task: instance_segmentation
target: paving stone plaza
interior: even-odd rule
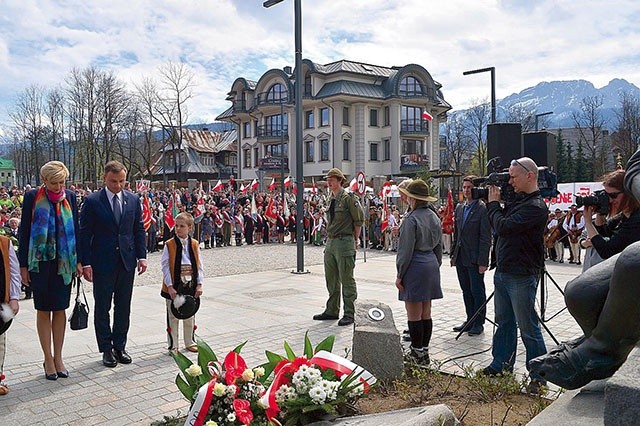
[[[35,328],[35,312],[31,300],[21,301],[19,314],[8,331],[5,376],[11,392],[0,399],[4,425],[146,425],[167,415],[185,414],[189,404],[177,390],[174,380],[178,370],[166,349],[165,304],[159,294],[161,281],[160,252],[149,254],[149,271],[136,278],[127,350],[134,362],[111,369],[103,366],[94,335],[91,315],[88,329],[80,331],[67,330],[64,350],[66,366],[72,374],[70,378],[46,381],[42,369],[42,356]],[[312,321],[313,314],[322,312],[326,298],[322,260],[322,247],[305,245],[305,274],[292,274],[296,266],[296,245],[287,243],[283,245],[229,247],[202,251],[206,276],[202,304],[196,318],[197,332],[220,357],[239,344],[248,341],[242,352],[249,365],[263,364],[265,349],[283,354],[282,341],[287,340],[296,352],[302,352],[303,335],[308,331],[313,343],[331,334],[337,336],[333,351],[341,356],[350,352],[353,327],[337,327],[337,321]],[[457,341],[451,328],[464,320],[464,308],[455,270],[445,257],[441,270],[444,298],[433,302],[434,331],[430,349],[431,359],[439,361],[447,372],[460,372],[464,366],[485,367],[491,359],[492,324],[487,321],[484,334],[472,337],[464,334]],[[391,306],[398,330],[406,329],[406,317],[403,304],[396,299],[394,253],[374,251],[358,252],[355,275],[358,286],[358,298],[383,302]],[[579,335],[579,327],[564,308],[563,296],[550,279],[556,280],[560,288],[582,271],[580,266],[547,262],[544,323],[559,342]],[[524,348],[520,342],[516,367],[518,373],[524,373]],[[491,295],[493,271],[486,273],[487,293]],[[87,285],[88,304],[93,307],[91,285]],[[547,348],[554,345],[552,338],[544,331]],[[488,305],[488,318],[493,319],[493,300]],[[197,355],[183,352],[195,360]]]

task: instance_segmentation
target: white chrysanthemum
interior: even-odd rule
[[[214,386],[213,390],[213,394],[218,397],[220,397],[224,395],[227,387],[224,384],[220,383],[216,383]]]
[[[187,374],[193,377],[196,377],[202,374],[202,370],[200,366],[194,363],[195,364],[191,364],[185,371]]]
[[[284,402],[290,398],[290,391],[292,391],[293,390],[295,396],[295,391],[289,386],[285,384],[280,387],[275,393],[276,402],[280,404],[280,403]]]
[[[325,392],[328,400],[335,400],[337,397],[337,393],[340,383],[340,382],[331,381],[327,380],[322,380],[319,385]]]
[[[234,413],[229,413],[227,416],[227,421],[231,422],[235,422],[236,418],[236,414]]]
[[[327,396],[325,391],[320,386],[316,386],[316,387],[311,388],[309,392],[309,395],[314,403],[319,404],[323,404],[325,401]]]

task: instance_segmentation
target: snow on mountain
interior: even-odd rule
[[[551,127],[570,127],[574,125],[572,118],[572,112],[578,110],[581,101],[587,97],[602,96],[603,102],[602,108],[606,123],[610,130],[615,126],[616,121],[615,110],[619,108],[621,94],[626,92],[640,100],[640,88],[622,79],[617,78],[612,80],[605,86],[598,89],[592,83],[585,80],[578,80],[543,82],[508,96],[498,101],[498,118],[502,109],[502,111],[516,105],[541,113],[552,111],[553,115],[547,116]]]

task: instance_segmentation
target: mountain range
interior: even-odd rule
[[[543,82],[508,96],[497,101],[497,110],[498,121],[500,121],[501,112],[514,106],[519,106],[539,114],[547,112],[553,112],[553,114],[545,117],[549,128],[566,127],[574,127],[575,125],[572,119],[572,112],[579,110],[580,102],[587,97],[601,96],[603,101],[601,108],[606,127],[610,130],[614,130],[617,121],[616,112],[620,107],[620,100],[621,94],[626,92],[640,101],[640,88],[623,79],[615,78],[604,87],[596,88],[591,82],[584,80],[576,80]]]

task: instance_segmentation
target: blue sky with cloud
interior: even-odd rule
[[[417,63],[424,66],[443,87],[444,96],[457,110],[489,95],[489,74],[462,77],[462,71],[495,65],[497,97],[501,98],[543,81],[585,79],[600,87],[616,76],[640,86],[640,3],[634,0],[582,1],[556,0],[402,0],[302,0],[303,24],[303,57],[322,63],[346,59],[387,66]],[[237,76],[257,80],[266,70],[294,64],[293,41],[293,0],[287,0],[269,9],[262,8],[262,0],[83,0],[0,0],[0,129],[10,126],[7,110],[15,103],[16,96],[31,84],[49,87],[60,85],[73,67],[83,68],[93,65],[116,72],[121,79],[132,87],[144,77],[157,77],[157,67],[169,60],[186,62],[193,70],[197,79],[196,96],[189,106],[189,122],[209,121],[229,106],[226,95]]]

